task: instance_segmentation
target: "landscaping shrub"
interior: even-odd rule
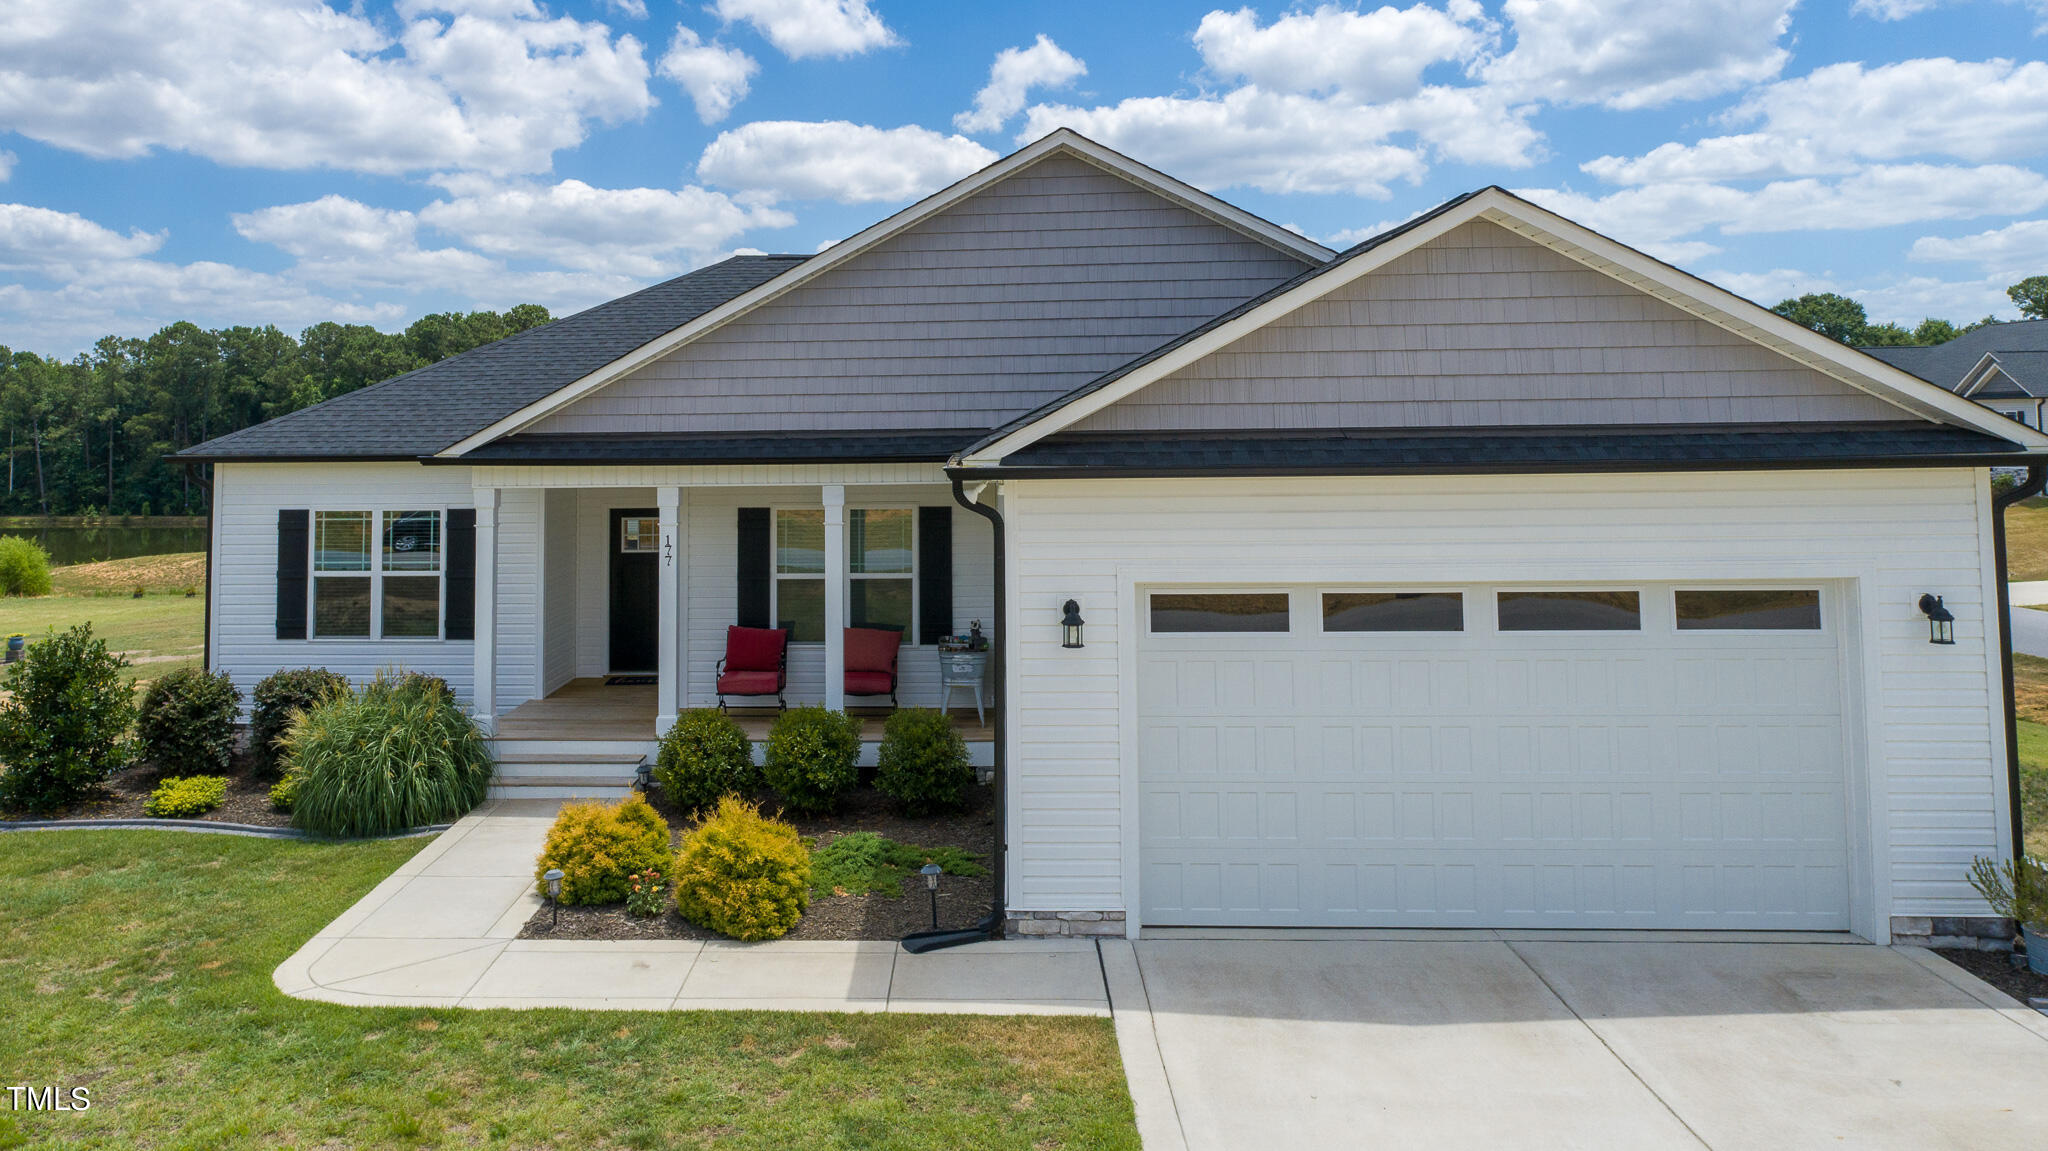
[[[930,863],[938,863],[945,874],[972,877],[986,874],[986,869],[974,861],[979,858],[952,846],[926,848],[894,841],[873,832],[859,831],[840,836],[812,853],[810,888],[813,899],[828,895],[899,894],[901,879]]]
[[[0,711],[0,806],[37,812],[58,809],[90,793],[101,781],[127,764],[132,750],[127,736],[134,717],[131,686],[120,677],[128,661],[108,651],[104,640],[94,639],[89,622],[29,645],[25,658],[9,667],[0,685],[9,694]]]
[[[295,805],[298,788],[298,776],[294,773],[288,773],[269,788],[268,797],[272,807],[280,811],[290,812]]]
[[[751,793],[759,787],[759,772],[752,760],[751,745],[735,721],[717,709],[695,709],[684,712],[662,739],[654,774],[668,799],[682,810],[693,812],[710,806],[726,795]]]
[[[377,835],[458,818],[484,799],[492,773],[492,759],[482,735],[445,686],[427,677],[380,675],[359,693],[342,693],[297,716],[282,738],[284,753],[298,779],[293,825],[333,837]]]
[[[2048,930],[2048,861],[2032,856],[2025,856],[2020,859],[2000,862],[1981,857],[1975,859],[1968,880],[1996,914],[2039,932]]]
[[[676,895],[678,911],[691,922],[743,941],[778,938],[795,926],[809,904],[810,856],[800,836],[790,824],[763,816],[755,804],[728,796],[686,836],[676,862]]]
[[[777,717],[767,740],[762,776],[790,808],[807,813],[834,811],[843,796],[856,785],[860,746],[858,722],[844,714],[815,705],[790,709]]]
[[[263,770],[272,771],[282,769],[277,742],[287,729],[294,712],[307,711],[334,696],[349,691],[349,683],[343,676],[322,668],[304,668],[278,671],[258,682],[252,691],[251,748]]]
[[[145,803],[144,810],[147,815],[162,818],[181,818],[194,817],[216,809],[225,799],[227,780],[225,776],[193,776],[167,779],[159,783]]]
[[[671,860],[669,826],[644,799],[636,794],[610,806],[594,802],[564,804],[560,811],[535,866],[535,879],[545,891],[545,873],[552,868],[564,871],[559,901],[569,906],[615,903],[627,898],[633,874],[668,869]]]
[[[879,752],[875,787],[893,799],[906,814],[914,816],[961,807],[975,779],[965,742],[944,713],[930,709],[897,710],[886,722]]]
[[[199,668],[181,668],[156,679],[145,692],[137,721],[140,758],[169,776],[197,775],[228,770],[232,758],[233,726],[241,696],[227,674],[210,674]]]
[[[35,541],[22,537],[0,536],[0,595],[36,597],[50,594],[52,587],[48,553]]]

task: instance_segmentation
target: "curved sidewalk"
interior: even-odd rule
[[[541,903],[531,873],[558,802],[502,799],[488,803],[436,839],[283,962],[272,977],[280,990],[295,997],[356,1005],[498,1008],[564,1007],[625,1010],[752,1009],[820,1011],[964,1012],[998,1014],[1111,1014],[1095,944],[1081,939],[1000,941],[911,956],[890,941],[778,941],[763,943],[675,941],[522,940],[515,937]]]

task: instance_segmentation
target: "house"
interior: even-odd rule
[[[1924,347],[1875,347],[1862,350],[1934,384],[1942,386],[2035,429],[2043,428],[2044,402],[2048,402],[2048,320],[2027,320],[1988,325],[1972,330],[1944,344]]]
[[[1963,878],[1973,857],[2008,855],[2015,840],[1992,466],[2039,466],[2048,437],[1500,190],[1484,188],[1338,254],[1064,130],[814,256],[740,257],[187,452],[215,469],[208,661],[245,687],[280,666],[323,665],[360,677],[395,663],[444,676],[494,731],[509,782],[580,748],[637,759],[681,708],[709,706],[728,625],[791,623],[790,698],[844,705],[842,624],[902,626],[905,705],[936,702],[935,638],[982,619],[996,641],[997,705],[974,747],[1001,768],[1004,910],[1019,933],[1127,933],[1154,926],[1662,928],[1844,930],[1877,942],[1970,928],[1986,912]],[[602,687],[614,673],[647,673],[651,687]]]

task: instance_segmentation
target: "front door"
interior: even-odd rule
[[[661,544],[658,514],[655,509],[613,509],[610,514],[610,670],[614,672],[650,672],[656,670],[659,570]]]

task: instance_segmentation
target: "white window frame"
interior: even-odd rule
[[[848,515],[855,511],[905,511],[909,513],[912,530],[910,548],[911,618],[904,632],[906,647],[933,642],[917,634],[920,625],[918,607],[921,591],[920,531],[916,506],[892,504],[850,505],[844,509]],[[771,557],[771,583],[770,626],[779,626],[781,619],[781,585],[784,580],[829,580],[833,573],[780,572],[776,554],[779,536],[776,518],[785,512],[821,512],[821,505],[778,505],[771,508],[770,537]],[[851,557],[849,548],[845,557],[848,570],[839,572],[849,616],[846,626],[853,626],[850,616],[852,583],[856,579],[904,580],[906,573],[851,573]],[[824,641],[792,641],[800,646],[822,646]],[[850,533],[850,520],[841,527]]]
[[[852,604],[852,585],[855,580],[902,580],[907,577],[910,582],[910,618],[903,633],[905,646],[916,646],[927,641],[917,634],[920,625],[919,614],[921,583],[919,543],[918,507],[892,504],[847,507],[849,544],[846,555],[847,561],[846,584],[847,626],[855,626],[851,618]],[[911,571],[886,573],[854,573],[851,569],[851,514],[856,511],[902,511],[908,513],[911,530],[909,549]]]
[[[307,643],[434,643],[446,641],[448,598],[448,530],[450,509],[444,506],[426,506],[410,503],[399,505],[354,505],[310,509],[306,600]],[[402,577],[433,577],[440,582],[435,636],[383,636],[383,587],[386,574]],[[386,514],[429,511],[438,515],[440,546],[437,565],[433,571],[411,570],[386,573],[383,569],[382,541]],[[320,517],[328,514],[367,513],[371,518],[371,560],[368,572],[321,572],[317,565]],[[369,634],[348,636],[318,635],[317,587],[320,578],[365,579],[370,583]]]

